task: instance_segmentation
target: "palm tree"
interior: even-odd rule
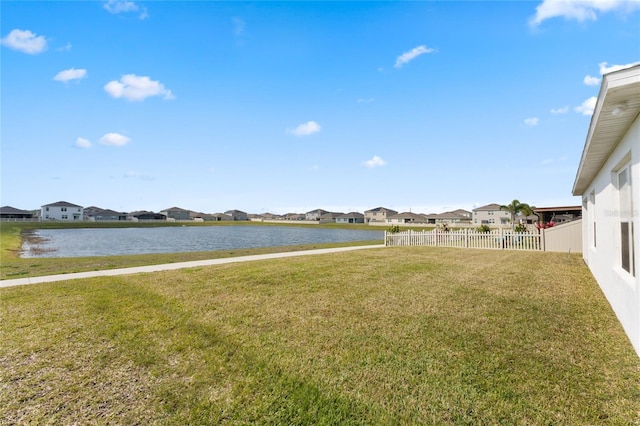
[[[528,205],[529,204],[519,202],[519,200],[515,199],[509,204],[500,206],[501,210],[509,212],[511,217],[512,228],[512,232],[516,231],[515,230],[515,224],[516,216],[521,215],[528,216],[533,214],[533,207]]]

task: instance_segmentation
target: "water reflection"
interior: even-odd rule
[[[203,226],[195,227],[185,226],[180,227],[128,228],[87,228],[35,230],[30,236],[24,239],[22,249],[22,257],[68,257],[99,256],[222,250],[308,244],[346,242],[369,240],[378,240],[382,243],[383,231],[300,227],[266,226]]]

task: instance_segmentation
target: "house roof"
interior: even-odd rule
[[[316,210],[312,210],[305,213],[308,214],[322,214],[331,213],[327,211],[322,209],[314,209]]]
[[[177,207],[172,207],[167,209],[161,210],[161,212],[189,212],[189,210],[184,209]]]
[[[114,211],[114,210],[107,209],[103,209],[96,212],[95,211],[95,215],[102,216],[106,215],[111,216],[126,216],[127,214],[128,213]]]
[[[33,214],[29,211],[22,210],[9,206],[2,206],[4,207],[0,207],[0,214],[18,214],[22,215],[29,214]]]
[[[356,212],[351,212],[343,214],[338,214],[338,216],[336,217],[343,218],[364,218],[364,216],[362,213]]]
[[[426,216],[422,214],[415,213],[409,212],[405,212],[393,215],[387,217],[387,219],[412,219],[415,221],[421,220],[425,220]]]
[[[78,207],[82,208],[82,206],[77,205],[64,201],[59,201],[57,202],[43,205],[42,207]]]
[[[461,209],[457,209],[457,210],[440,213],[430,213],[422,216],[424,216],[429,219],[466,219],[471,220],[472,213],[468,211]]]
[[[640,113],[640,64],[632,67],[609,73],[604,75],[590,124],[572,191],[573,195],[582,195],[587,189],[612,152]]]
[[[377,208],[366,210],[365,213],[380,212],[386,212],[392,214],[397,214],[397,211],[390,209],[382,207],[377,207]]]
[[[473,209],[473,211],[489,211],[500,210],[500,205],[495,203],[491,203],[493,204],[490,204]]]

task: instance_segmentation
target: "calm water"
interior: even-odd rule
[[[22,257],[69,257],[98,256],[221,250],[305,244],[360,241],[367,240],[378,240],[382,243],[384,231],[348,230],[304,227],[260,226],[202,226],[194,227],[184,227],[81,229],[65,229],[37,230],[33,238],[26,238],[22,248],[23,252]]]

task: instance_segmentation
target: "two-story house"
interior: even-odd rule
[[[510,223],[510,213],[501,209],[499,204],[493,203],[473,209],[473,225],[506,225]]]
[[[248,221],[249,219],[247,213],[239,210],[229,210],[224,212],[225,215],[227,215],[231,216],[232,220],[237,221]]]
[[[387,217],[398,214],[398,212],[394,210],[382,207],[379,207],[365,211],[364,215],[364,219],[365,223],[376,222],[386,222]]]
[[[319,221],[322,215],[331,213],[327,211],[322,209],[316,209],[305,213],[305,220],[310,221]]]
[[[78,221],[83,221],[83,207],[64,201],[60,201],[53,203],[41,206],[41,220]]]
[[[160,213],[163,214],[169,218],[175,220],[185,220],[183,221],[191,220],[190,211],[188,210],[177,207],[173,207],[160,211]]]

